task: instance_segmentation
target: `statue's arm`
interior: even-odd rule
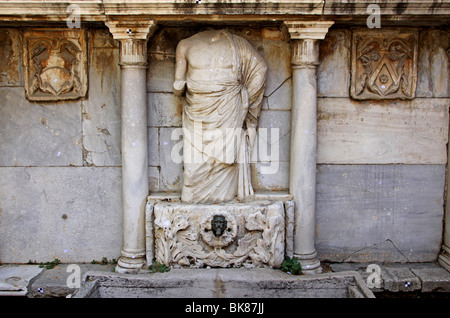
[[[173,90],[176,95],[182,95],[185,89],[186,83],[186,79],[187,63],[186,56],[187,44],[183,39],[178,45],[176,50],[176,54],[175,59],[176,57],[175,74],[175,80],[173,84]]]

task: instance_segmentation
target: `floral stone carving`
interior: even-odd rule
[[[52,101],[78,99],[85,96],[87,89],[87,69],[86,46],[86,31],[81,29],[57,29],[45,30],[41,29],[39,30],[26,30],[24,33],[24,80],[26,95],[29,100],[38,101]]]
[[[263,201],[248,203],[232,203],[216,205],[209,205],[159,202],[153,205],[155,245],[155,260],[166,265],[177,265],[195,267],[209,266],[214,267],[241,267],[265,266],[279,267],[284,259],[285,239],[285,218],[284,205],[282,201],[273,202]]]
[[[353,30],[352,49],[352,71],[351,96],[355,99],[363,100],[366,99],[392,99],[396,98],[405,99],[411,99],[415,97],[415,93],[417,77],[417,56],[418,36],[417,31],[403,30],[391,30],[387,31],[371,30]]]

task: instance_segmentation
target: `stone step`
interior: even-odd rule
[[[435,263],[392,263],[390,264],[374,264],[379,266],[379,270],[381,281],[380,287],[375,287],[371,288],[372,291],[377,292],[385,291],[390,292],[411,292],[415,291],[424,292],[437,292],[450,293],[450,273]],[[359,272],[366,283],[370,275],[373,274],[373,270],[368,269],[369,263],[334,263],[336,264],[328,264],[332,271],[336,272],[353,270]]]

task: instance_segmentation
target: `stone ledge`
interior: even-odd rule
[[[30,282],[38,275],[40,274],[43,269],[36,265],[2,265],[0,268],[0,296],[25,296],[28,291]]]
[[[116,283],[121,279],[130,282],[134,279],[141,280],[147,278],[147,285],[150,281],[161,284],[182,276],[177,282],[189,281],[189,276],[193,280],[199,278],[205,283],[207,279],[212,277],[211,285],[217,277],[230,286],[247,277],[247,287],[254,285],[270,287],[268,277],[285,279],[286,285],[295,284],[295,280],[302,280],[303,287],[310,286],[315,286],[315,292],[319,291],[319,286],[333,277],[338,277],[334,284],[344,277],[355,277],[359,277],[348,289],[347,298],[351,293],[359,295],[361,291],[360,284],[365,284],[369,275],[366,270],[369,263],[340,263],[328,264],[324,262],[322,265],[332,271],[323,274],[303,276],[293,276],[285,274],[279,270],[263,269],[174,269],[167,273],[150,274],[149,270],[143,270],[137,275],[126,275],[113,272],[113,265],[79,264],[84,283],[89,280],[104,280],[113,276]],[[66,272],[68,264],[61,264],[52,269],[43,269],[35,265],[4,264],[0,268],[0,296],[26,296],[32,298],[43,298],[66,297],[73,294],[78,298],[83,293],[77,289],[67,287],[66,281],[71,272]],[[405,294],[401,291],[397,292],[385,288],[385,282],[392,286],[400,286],[403,282],[403,290],[406,280],[404,274],[415,279],[416,287],[419,279],[420,286],[415,293],[436,293],[444,296],[450,292],[450,273],[435,263],[379,264],[382,274],[388,267],[390,275],[384,275],[381,288],[370,288],[369,291],[375,293],[390,292],[394,294]],[[13,277],[21,285],[16,287],[10,282]],[[220,296],[219,291],[207,297]],[[199,296],[189,292],[189,297],[194,298]],[[401,277],[395,273],[403,273]],[[217,271],[224,274],[217,275]],[[258,294],[251,297],[259,297]],[[291,290],[286,288],[285,292]],[[327,292],[323,288],[322,292]],[[212,293],[211,288],[208,292]]]
[[[376,264],[380,266],[381,278],[381,284],[380,288],[369,288],[374,292],[401,292],[440,293],[450,293],[450,273],[435,263],[388,263],[386,264]],[[369,263],[335,263],[329,265],[332,272],[350,271],[356,271],[360,273],[365,283],[372,272],[366,272]]]
[[[111,17],[124,17],[133,15],[137,17],[158,17],[161,21],[168,20],[185,20],[187,15],[194,20],[217,22],[218,18],[230,21],[242,21],[242,16],[246,15],[248,20],[267,20],[274,17],[287,18],[297,20],[299,16],[311,17],[332,16],[339,20],[348,21],[348,17],[367,18],[367,8],[373,1],[369,0],[361,1],[352,0],[348,1],[325,1],[321,0],[299,1],[288,0],[275,2],[266,0],[252,0],[243,2],[234,0],[224,2],[217,0],[191,1],[181,3],[169,0],[155,0],[151,1],[139,0],[130,1],[112,0],[87,0],[76,2],[83,22],[107,21]],[[66,12],[70,1],[54,1],[32,0],[13,1],[1,0],[0,5],[1,15],[17,21],[56,21],[65,22],[70,13]],[[379,4],[384,19],[394,18],[397,23],[399,19],[406,22],[412,17],[416,19],[423,17],[444,16],[450,14],[450,3],[427,0],[410,0],[408,1],[387,1]],[[446,23],[437,19],[436,23]]]
[[[255,192],[254,199],[257,200],[278,200],[285,201],[293,199],[292,195],[287,192],[281,191],[263,191],[259,192]],[[181,194],[178,192],[153,192],[148,197],[148,201],[161,201],[176,202],[180,202],[181,198]]]

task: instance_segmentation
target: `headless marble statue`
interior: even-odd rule
[[[225,30],[214,30],[201,32],[180,42],[177,47],[174,92],[179,95],[185,93],[187,104],[184,108],[182,122],[184,137],[183,149],[184,169],[181,201],[188,203],[224,202],[237,198],[243,200],[253,195],[250,173],[250,157],[256,135],[256,130],[262,103],[267,71],[267,66],[264,60],[248,41]]]

